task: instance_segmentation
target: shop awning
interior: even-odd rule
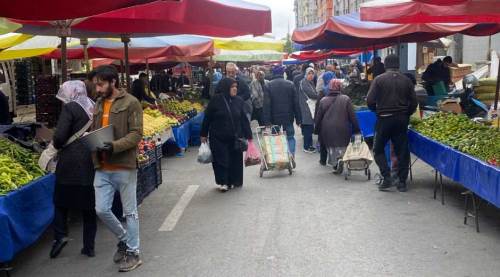
[[[0,60],[8,60],[24,58],[32,57],[47,54],[53,51],[57,48],[60,43],[60,38],[56,37],[48,36],[36,36],[27,40],[0,52]]]
[[[495,24],[439,23],[403,24],[394,24],[366,21],[361,21],[358,13],[340,16],[335,16],[322,23],[308,26],[301,28],[295,30],[292,38],[295,42],[307,45],[304,49],[360,49],[364,48],[369,49],[379,48],[383,45],[387,45],[410,42],[423,42],[458,33],[480,36],[496,34],[500,31],[500,24]]]
[[[171,56],[182,57],[207,57],[214,54],[213,41],[209,38],[197,36],[181,35],[176,36],[169,36],[142,38],[132,38],[129,44],[129,55],[130,59],[142,60],[152,58]],[[5,50],[0,52],[0,60],[5,60],[41,56],[59,59],[61,55],[59,47],[60,39],[56,37],[44,36],[36,36],[31,38],[26,35],[21,35],[15,34],[9,37],[0,40],[0,49],[3,44],[7,44],[7,39],[13,39],[17,37],[20,43]],[[112,39],[90,39],[88,43],[88,54],[90,59],[99,58],[124,59],[123,43],[120,40],[111,38]],[[68,59],[84,59],[84,51],[79,39],[72,38],[69,43],[68,48]]]
[[[437,1],[425,0],[377,0],[364,3],[361,6],[361,19],[367,21],[374,21],[390,23],[448,23],[452,22],[475,23],[500,23],[500,8],[499,1],[495,0],[446,0]]]
[[[276,40],[272,38],[264,37],[260,37],[245,36],[241,37],[238,37],[226,39],[220,38],[215,38],[214,41],[216,49],[233,50],[272,50],[280,52],[283,52],[284,50],[285,41],[281,40]]]
[[[142,38],[132,38],[129,44],[129,60],[142,60],[154,58],[171,56],[184,57],[190,57],[194,56],[201,57],[206,57],[214,55],[214,45],[212,39],[198,36],[181,35],[175,36],[166,36]],[[104,39],[90,39],[88,45],[88,57],[91,59],[99,58],[124,59],[123,43],[118,39]],[[68,59],[84,59],[84,50],[78,40],[69,44],[68,49]],[[55,58],[59,59],[61,57],[60,48],[44,56],[48,58]]]
[[[28,35],[13,33],[8,33],[10,34],[1,35],[0,38],[0,50],[2,50],[10,48],[24,42],[25,41],[32,38],[33,37],[32,35]]]
[[[146,59],[136,59],[130,60],[130,64],[133,65],[142,64],[146,64],[146,62],[151,65],[155,64],[170,63],[194,63],[207,62],[211,59],[208,57],[191,57],[169,56],[164,57],[155,58],[144,60]],[[120,65],[119,61],[115,59],[110,59],[105,58],[101,59],[92,59],[92,67],[97,67],[101,65],[110,65],[108,64]]]
[[[164,0],[117,10],[67,22],[71,27],[71,37],[118,37],[125,35],[137,37],[182,34],[192,34],[223,37],[231,37],[250,34],[255,35],[261,35],[272,31],[271,20],[271,12],[268,7],[237,0],[196,0],[168,1]],[[24,20],[18,22],[24,25],[18,32],[27,34],[44,35],[59,35],[57,28],[53,25],[58,22],[38,21],[28,21]],[[82,3],[88,4],[84,0]]]
[[[330,50],[326,51],[320,50],[313,50],[309,51],[303,51],[295,52],[290,55],[290,57],[297,60],[306,61],[313,61],[324,60],[330,58],[342,56],[348,56],[360,53],[363,51],[361,50]]]
[[[119,9],[154,1],[155,0],[91,0],[81,1],[59,0],[0,0],[0,16],[18,19],[31,20],[58,20],[78,18],[94,15]]]
[[[217,53],[214,57],[214,61],[225,62],[259,62],[280,61],[284,59],[284,53],[276,51],[270,50],[248,50],[244,51],[228,50],[219,49],[215,51]]]

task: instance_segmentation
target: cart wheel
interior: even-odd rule
[[[370,169],[367,170],[368,180],[371,180],[371,173]]]
[[[263,174],[264,170],[263,165],[261,165],[259,175],[261,179],[263,176]]]

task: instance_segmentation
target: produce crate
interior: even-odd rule
[[[158,160],[155,165],[156,169],[156,185],[157,187],[162,184],[162,169],[161,160]]]
[[[157,187],[156,182],[156,162],[146,167],[138,169],[137,184],[137,200],[138,204],[143,202],[142,201]]]
[[[156,150],[155,148],[156,154],[156,160],[161,160],[161,159],[163,156],[162,149],[162,145],[161,143],[157,143],[156,146]]]
[[[450,73],[452,81],[455,82],[459,81],[469,74],[472,73],[472,65],[468,64],[458,64],[458,67],[450,67]]]

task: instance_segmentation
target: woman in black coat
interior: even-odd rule
[[[219,82],[217,94],[211,99],[205,112],[205,117],[202,125],[201,136],[202,142],[207,142],[210,135],[210,145],[213,160],[212,164],[214,172],[216,184],[220,186],[220,190],[224,192],[234,187],[241,187],[243,184],[243,153],[235,147],[237,138],[241,138],[252,139],[252,133],[249,122],[245,114],[244,107],[244,102],[241,98],[237,96],[238,84],[236,80],[229,78],[224,78]],[[232,118],[229,113],[229,108],[231,112]]]
[[[85,84],[80,81],[68,81],[63,84],[56,97],[64,103],[53,139],[54,146],[58,151],[58,161],[55,174],[56,180],[54,199],[55,208],[54,229],[54,243],[50,254],[51,258],[56,258],[68,241],[67,215],[69,210],[80,210],[83,218],[83,247],[81,253],[90,257],[94,257],[94,244],[97,226],[96,224],[95,201],[93,182],[95,174],[90,151],[78,140],[64,146],[70,138],[85,127],[92,117],[94,102],[87,95]]]

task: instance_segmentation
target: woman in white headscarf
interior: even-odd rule
[[[82,212],[83,222],[83,247],[80,253],[90,257],[94,257],[94,242],[97,228],[96,220],[94,190],[93,185],[94,171],[91,154],[78,139],[67,145],[68,140],[73,136],[81,134],[89,128],[94,109],[94,103],[87,95],[86,85],[81,81],[67,81],[61,87],[56,97],[64,104],[61,112],[53,139],[53,145],[58,151],[58,160],[56,170],[56,183],[54,195],[55,212],[54,225],[54,242],[50,254],[51,259],[57,257],[68,241],[67,214],[69,210],[78,210]]]
[[[315,72],[313,68],[309,67],[306,70],[304,79],[300,81],[298,93],[298,100],[302,118],[302,122],[301,127],[303,138],[303,148],[304,152],[309,153],[314,153],[316,150],[313,145],[314,118],[316,102],[317,96],[315,88],[314,81]]]

